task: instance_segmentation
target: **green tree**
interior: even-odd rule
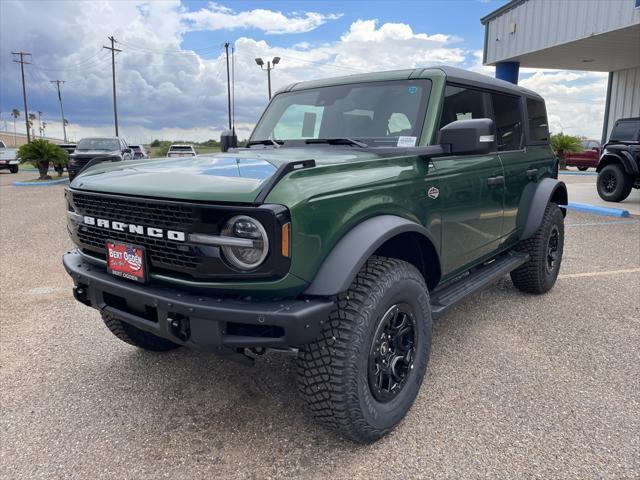
[[[563,133],[560,133],[551,135],[550,142],[552,148],[559,159],[561,169],[566,168],[566,162],[565,157],[567,153],[578,152],[583,151],[582,143],[580,138],[576,136],[566,135]]]
[[[156,139],[151,142],[150,147],[159,147],[161,142],[157,139]]]
[[[158,146],[159,148],[158,152],[158,156],[163,157],[165,157],[172,143],[173,142],[167,141],[159,141]]]
[[[18,150],[17,156],[21,163],[30,163],[39,170],[39,180],[51,179],[48,175],[48,171],[50,163],[57,165],[66,165],[68,157],[67,153],[56,145],[49,142],[43,139],[34,139],[31,143],[22,145]]]

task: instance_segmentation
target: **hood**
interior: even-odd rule
[[[108,193],[189,200],[243,203],[252,203],[264,185],[274,174],[280,165],[289,161],[315,159],[317,166],[375,158],[373,154],[350,149],[318,148],[283,148],[279,149],[244,149],[236,153],[214,154],[203,156],[102,163],[88,169],[72,181],[71,187],[75,189]]]

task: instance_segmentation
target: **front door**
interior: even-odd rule
[[[433,160],[440,187],[438,200],[442,214],[442,235],[441,258],[444,276],[449,276],[465,270],[470,267],[480,259],[489,255],[498,248],[503,226],[504,171],[498,152],[485,155],[448,156]],[[493,118],[492,100],[490,94],[483,91],[456,85],[446,85],[445,94],[441,117],[440,128],[456,120],[479,118]]]

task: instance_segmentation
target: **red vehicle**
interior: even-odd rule
[[[583,150],[582,152],[575,152],[566,154],[566,166],[575,166],[581,171],[585,171],[589,168],[596,168],[599,161],[601,150],[600,142],[593,140],[582,140]]]

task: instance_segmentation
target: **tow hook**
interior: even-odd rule
[[[189,318],[178,314],[174,314],[167,317],[167,321],[169,324],[169,329],[172,334],[176,337],[182,341],[187,341],[190,336],[190,325]]]
[[[73,295],[75,299],[81,303],[85,304],[90,306],[90,301],[88,298],[87,287],[81,284],[79,284],[73,287]]]

